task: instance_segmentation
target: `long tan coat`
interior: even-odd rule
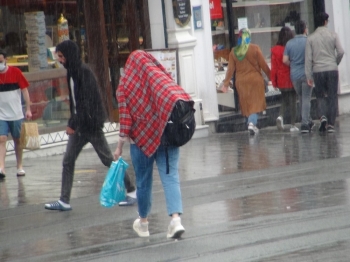
[[[224,82],[224,86],[228,86],[231,79],[236,70],[235,84],[237,89],[242,115],[247,117],[252,114],[261,112],[266,109],[265,88],[264,80],[261,71],[262,69],[269,79],[270,75],[270,70],[258,45],[250,44],[245,57],[242,61],[239,61],[232,50],[229,56],[229,63]]]

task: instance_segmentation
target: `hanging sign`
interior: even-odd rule
[[[175,21],[178,25],[183,27],[187,25],[189,22],[191,18],[191,5],[190,0],[172,0],[173,6],[173,10]]]
[[[209,1],[210,13],[211,19],[221,19],[223,18],[223,14],[221,4],[221,0],[211,0]]]

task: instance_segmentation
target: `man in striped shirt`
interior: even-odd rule
[[[5,167],[6,145],[8,134],[10,132],[14,142],[16,159],[17,159],[17,176],[24,176],[25,172],[22,165],[22,156],[23,150],[20,146],[20,141],[21,125],[24,117],[22,108],[21,95],[22,93],[25,103],[25,116],[27,119],[31,119],[32,115],[30,108],[30,99],[27,87],[30,85],[22,73],[18,68],[9,66],[6,63],[7,54],[4,50],[0,50],[0,179],[5,179]]]

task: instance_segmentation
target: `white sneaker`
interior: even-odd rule
[[[149,237],[150,233],[149,235],[148,226],[148,222],[144,223],[141,222],[140,218],[139,218],[134,221],[133,226],[134,231],[138,234],[139,237]]]
[[[283,118],[284,117],[280,116],[276,119],[276,125],[278,130],[283,131],[284,129]]]
[[[170,223],[168,227],[168,229],[167,238],[171,238],[175,239],[180,238],[183,233],[185,232],[185,228],[182,226],[181,222],[181,218],[179,217],[175,218],[173,218]]]
[[[295,126],[293,124],[290,129],[290,132],[298,132],[299,130],[300,129]]]
[[[252,123],[249,123],[248,128],[248,130],[251,136],[252,135],[259,133],[259,129]]]

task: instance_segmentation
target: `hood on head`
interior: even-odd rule
[[[79,66],[80,66],[81,62],[80,55],[80,51],[78,45],[74,42],[70,40],[65,40],[56,46],[56,52],[60,51],[62,53],[66,60],[66,64],[63,66],[67,69],[73,69]]]

